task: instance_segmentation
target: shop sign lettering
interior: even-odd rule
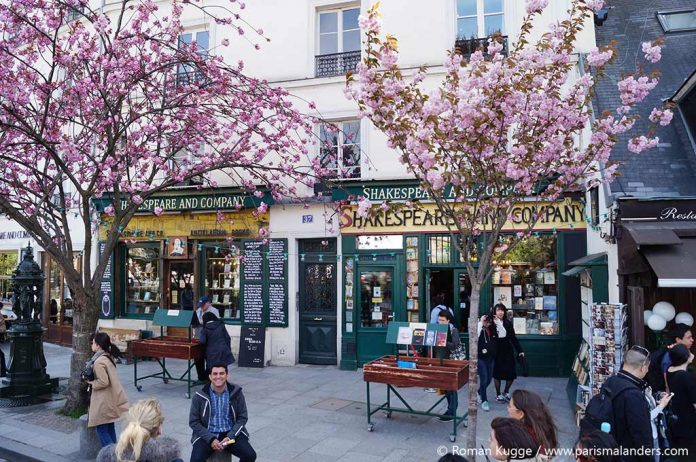
[[[145,199],[137,211],[151,211],[158,207],[165,211],[201,210],[226,209],[232,209],[244,207],[245,197],[237,195],[224,195],[216,196],[210,195],[208,196],[187,196],[165,197],[154,197]],[[122,208],[126,208],[129,204],[128,200],[123,199],[121,203]]]
[[[27,231],[23,230],[17,230],[19,231],[14,231],[0,232],[0,240],[11,239],[23,239],[30,238],[30,234]]]
[[[668,207],[661,210],[660,214],[659,219],[663,221],[691,221],[696,220],[696,212],[693,210],[681,211],[676,207]]]
[[[429,193],[416,184],[410,186],[392,186],[376,187],[364,186],[358,194],[372,201],[399,200],[430,200]],[[456,196],[455,189],[450,185],[445,188],[445,199],[450,200],[454,200]],[[484,195],[490,197],[498,194],[496,186],[488,186],[484,188]],[[474,189],[469,188],[464,191],[465,197],[473,197],[475,193]],[[503,193],[506,195],[514,191],[514,187],[510,186]]]

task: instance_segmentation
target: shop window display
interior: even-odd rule
[[[360,291],[361,327],[386,327],[394,318],[392,303],[393,275],[391,271],[377,271],[368,270],[360,272]]]
[[[13,271],[18,267],[18,251],[11,251],[9,252],[0,252],[0,302],[7,304],[11,304],[12,295],[11,282],[11,278]]]
[[[46,276],[46,283],[48,294],[48,324],[53,325],[72,325],[73,319],[73,298],[72,293],[67,284],[63,272],[57,262],[50,257],[46,252],[42,252],[41,256],[43,269]],[[74,268],[81,273],[81,262],[82,254],[78,253],[75,257],[74,262]]]
[[[212,303],[218,310],[222,318],[236,320],[240,319],[239,299],[240,285],[240,263],[238,253],[235,248],[231,249],[216,247],[206,249],[206,260],[205,293],[211,299]]]
[[[552,235],[529,236],[521,242],[501,261],[496,261],[492,277],[493,303],[503,303],[506,307],[511,308],[513,326],[517,335],[558,335],[558,302],[556,251],[556,237]]]
[[[126,314],[153,314],[160,305],[160,280],[159,273],[160,249],[156,247],[128,247],[126,250],[127,274],[127,285]]]

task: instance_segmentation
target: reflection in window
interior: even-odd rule
[[[403,248],[403,235],[365,235],[357,237],[357,246],[359,250],[378,250],[399,249]]]
[[[160,250],[156,247],[126,247],[126,254],[127,273],[126,284],[126,314],[153,314],[160,305],[160,295],[159,266]]]
[[[674,32],[696,30],[696,10],[692,9],[688,10],[661,11],[656,14],[662,27],[665,32]]]
[[[360,12],[359,8],[352,8],[335,11],[319,12],[319,54],[322,55],[355,51],[360,50],[360,31],[358,23],[358,19]]]
[[[73,296],[68,286],[63,273],[58,263],[54,260],[45,252],[41,253],[42,268],[47,276],[45,282],[48,295],[48,324],[55,325],[72,325],[74,308],[73,303]],[[78,252],[75,255],[73,267],[79,272],[81,272],[81,264],[82,254]]]
[[[206,247],[206,269],[205,290],[206,295],[211,298],[213,306],[217,308],[222,318],[227,319],[240,320],[239,300],[240,282],[240,264],[239,255],[236,247],[228,248],[221,248],[221,243],[219,247]]]
[[[322,167],[336,172],[336,176],[344,178],[351,178],[360,177],[360,161],[361,157],[360,144],[360,121],[347,121],[333,124],[322,124],[320,127],[320,163]]]
[[[0,302],[11,305],[12,292],[11,291],[11,277],[13,272],[18,266],[18,251],[11,251],[9,252],[0,252]]]
[[[361,314],[361,323],[362,327],[386,327],[388,323],[394,320],[392,297],[393,284],[391,271],[361,271],[359,282],[360,286]]]
[[[336,288],[335,275],[336,271],[335,264],[331,263],[309,263],[305,265],[305,302],[302,310],[309,312],[324,312],[328,314],[336,313]]]
[[[428,243],[429,255],[428,260],[430,264],[449,264],[451,256],[451,237],[447,235],[428,236]]]

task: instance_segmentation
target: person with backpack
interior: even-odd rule
[[[670,445],[674,448],[686,448],[691,456],[681,460],[693,460],[696,456],[696,378],[687,371],[687,366],[695,359],[684,344],[674,346],[669,352],[671,364],[667,374],[667,383],[674,396],[672,408],[678,420],[670,425],[672,440]]]
[[[446,297],[444,292],[439,292],[431,301],[430,324],[438,324],[438,317],[441,311],[448,311],[453,317],[454,315],[453,310],[445,305],[445,299]]]
[[[668,353],[675,345],[683,345],[690,351],[694,342],[693,334],[690,326],[682,323],[677,323],[669,332],[669,340],[670,344],[650,354],[650,368],[645,379],[651,387],[654,392],[659,392],[664,391],[669,392],[666,381],[667,370],[671,365],[670,357]]]
[[[655,462],[655,449],[652,426],[651,409],[645,394],[648,385],[643,379],[648,372],[650,351],[641,346],[635,345],[626,352],[621,370],[605,382],[599,394],[592,398],[586,408],[585,416],[581,422],[581,436],[593,430],[600,430],[603,423],[609,423],[612,434],[621,448],[633,449],[640,454],[623,456],[623,462]],[[658,403],[664,408],[670,400],[668,394]]]
[[[484,411],[489,411],[490,408],[487,396],[487,388],[491,382],[497,349],[498,339],[503,337],[507,334],[501,320],[497,319],[491,312],[482,316],[478,324],[478,350],[477,373],[479,377],[479,384],[478,397]]]

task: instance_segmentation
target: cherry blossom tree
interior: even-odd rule
[[[569,190],[582,190],[589,184],[611,180],[617,166],[609,162],[610,153],[619,136],[629,131],[638,117],[631,112],[658,83],[657,70],[645,76],[640,69],[618,82],[622,104],[613,115],[608,113],[593,117],[590,103],[596,78],[616,53],[611,47],[596,48],[587,55],[586,64],[578,61],[575,46],[578,35],[595,10],[601,8],[603,0],[572,0],[566,19],[554,25],[537,39],[532,39],[534,23],[549,0],[528,0],[519,35],[507,55],[503,54],[502,36],[492,36],[485,47],[474,52],[468,60],[456,52],[450,52],[445,63],[445,76],[437,87],[429,91],[425,87],[426,69],[407,74],[400,69],[397,39],[391,35],[382,36],[377,4],[359,19],[365,35],[363,60],[354,75],[348,77],[347,96],[358,103],[361,113],[386,135],[390,147],[398,150],[400,160],[416,178],[440,211],[465,262],[472,285],[470,316],[468,322],[469,346],[468,447],[476,448],[478,321],[481,289],[492,273],[495,262],[501,260],[531,233],[543,214],[542,202],[561,200]],[[503,232],[507,223],[517,221],[512,209],[522,201],[533,199],[540,205],[531,220],[518,226],[512,235]],[[658,139],[649,134],[634,137],[629,142],[630,151],[638,153],[657,144]],[[646,59],[654,64],[660,57],[659,42],[647,42],[642,46]],[[673,114],[667,109],[655,109],[649,120],[667,125]],[[378,209],[365,198],[359,198],[360,213],[366,214]],[[581,136],[590,126],[592,131],[590,138],[581,144]]]
[[[16,0],[0,3],[0,213],[21,224],[60,267],[74,298],[73,354],[66,411],[76,409],[87,402],[78,374],[91,353],[89,337],[96,329],[100,283],[108,260],[129,220],[148,197],[173,185],[203,177],[203,187],[215,187],[222,171],[225,183],[261,197],[261,187],[275,198],[296,196],[302,185],[312,186],[316,177],[316,163],[307,158],[312,123],[293,107],[286,91],[243,74],[243,62],[230,65],[214,52],[179,40],[183,28],[181,19],[186,8],[194,9],[232,34],[263,42],[263,31],[252,29],[239,15],[245,4],[235,0],[209,8],[199,3],[174,0],[163,5],[152,0],[125,0],[109,13],[92,9],[87,0]],[[94,238],[101,219],[93,201],[106,195],[113,201],[106,209],[104,252],[95,256]],[[77,216],[85,238],[84,248],[76,248],[69,227]],[[73,266],[74,257],[82,253],[82,273]],[[229,38],[224,38],[221,46],[229,46]]]

